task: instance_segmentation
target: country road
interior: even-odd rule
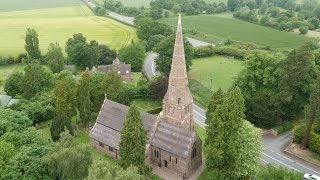
[[[303,173],[308,173],[313,174],[320,175],[320,170],[317,168],[305,163],[300,160],[293,158],[289,156],[284,153],[284,149],[287,147],[291,140],[292,136],[292,132],[288,132],[276,137],[263,136],[263,151],[260,160],[261,164],[271,164],[275,166],[279,166],[283,167]],[[158,56],[155,52],[147,56],[144,65],[144,69],[147,77],[150,79],[155,76],[160,74],[160,72],[156,71],[156,67],[155,60]],[[206,127],[205,120],[206,119],[205,114],[205,110],[198,106],[194,102],[193,107],[193,114],[195,122],[200,126],[204,128]]]

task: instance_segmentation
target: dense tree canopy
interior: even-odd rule
[[[4,91],[5,91],[7,95],[14,97],[17,95],[22,95],[23,91],[22,87],[24,76],[24,74],[20,72],[17,72],[12,74],[6,79],[4,87]]]
[[[280,91],[280,97],[283,103],[282,108],[285,114],[285,117],[290,120],[298,115],[302,111],[304,106],[306,105],[310,95],[310,86],[313,81],[314,77],[314,56],[309,46],[308,45],[304,45],[300,47],[291,51],[288,56],[283,62],[282,67],[283,65],[283,71],[279,85]]]
[[[244,99],[239,88],[237,87],[232,91],[230,92],[223,103],[216,109],[215,113],[206,130],[208,136],[205,143],[206,165],[209,173],[218,179],[247,179],[251,177],[256,173],[257,167],[257,160],[259,159],[261,150],[262,150],[261,143],[262,140],[260,135],[260,131],[248,122],[245,119],[244,108]]]
[[[78,111],[79,109],[81,124],[82,122],[85,126],[86,125],[90,122],[92,116],[91,115],[92,111],[93,113],[93,104],[91,98],[92,92],[91,94],[92,88],[92,78],[90,75],[88,70],[86,70],[82,75],[80,80],[79,82],[77,99]]]
[[[73,64],[77,66],[78,68],[83,69],[87,68],[87,67],[91,69],[94,65],[96,65],[100,55],[99,53],[98,44],[96,41],[92,41],[89,43],[87,43],[86,38],[81,34],[74,34],[72,38],[69,38],[67,42],[66,43],[66,52],[68,56],[68,64]]]
[[[131,44],[119,50],[119,58],[124,62],[127,64],[131,64],[132,71],[136,72],[140,72],[142,69],[145,58],[145,49],[143,45],[139,43],[131,43]]]
[[[241,89],[245,99],[246,109],[245,113],[249,121],[260,127],[273,127],[282,121],[282,112],[280,106],[280,101],[278,100],[279,90],[278,85],[280,80],[281,74],[281,60],[284,58],[281,56],[276,54],[272,55],[262,52],[255,52],[247,57],[245,61],[245,68],[240,74],[236,82],[237,86]]]
[[[122,80],[120,76],[117,72],[113,71],[114,72],[109,73],[103,82],[102,88],[104,92],[104,93],[108,99],[112,100],[116,100],[119,94],[123,89],[123,84]]]
[[[163,99],[167,91],[168,87],[169,80],[167,76],[155,76],[151,81],[149,85],[150,92],[154,98],[161,100]]]
[[[222,104],[224,100],[225,96],[225,94],[221,88],[219,88],[212,96],[209,102],[206,113],[206,124],[209,124],[210,121],[213,117],[214,113],[218,106]]]
[[[6,109],[0,108],[0,136],[6,133],[6,132],[17,131],[22,131],[28,127],[32,125],[32,122],[24,112],[20,112],[9,109]]]
[[[100,65],[105,65],[112,64],[114,59],[117,57],[117,54],[115,50],[113,49],[112,49],[106,45],[102,44],[100,44],[99,46],[98,44],[99,55],[99,59],[98,57],[97,64]]]
[[[68,132],[62,133],[59,141],[54,143],[53,147],[50,151],[48,155],[44,159],[44,163],[47,165],[49,173],[56,179],[61,179],[80,180],[86,178],[88,175],[89,168],[92,163],[92,158],[91,153],[89,147],[81,144],[77,144],[73,138]]]
[[[159,55],[158,59],[156,61],[157,69],[164,75],[169,75],[171,68],[173,53],[175,41],[175,36],[170,36],[163,39],[159,44],[158,43],[154,49]],[[188,41],[184,40],[185,55],[186,63],[186,67],[188,71],[192,65],[193,51],[192,47]]]
[[[42,91],[47,89],[52,86],[53,80],[52,74],[45,69],[45,67],[44,67],[34,60],[33,62],[25,67],[24,72],[25,72],[22,85],[23,93],[23,97],[27,99],[30,99]]]
[[[148,40],[151,36],[161,34],[159,35],[167,36],[173,33],[173,29],[169,26],[165,24],[154,21],[152,19],[143,17],[145,18],[136,19],[137,34],[138,38],[142,40]]]

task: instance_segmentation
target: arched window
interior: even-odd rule
[[[194,159],[197,155],[197,151],[196,142],[193,147],[191,159]]]
[[[178,100],[178,104],[180,104],[181,98],[179,96]]]

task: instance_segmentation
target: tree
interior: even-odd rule
[[[44,157],[44,163],[47,165],[49,173],[56,179],[69,179],[74,180],[83,179],[87,177],[89,172],[89,168],[92,163],[92,156],[89,147],[84,145],[75,143],[73,137],[67,132],[61,133],[61,139],[57,142],[55,142],[52,149],[48,155]]]
[[[146,51],[152,51],[155,46],[160,42],[162,42],[160,41],[166,37],[160,34],[156,34],[158,35],[154,35],[150,36],[147,42],[146,47]]]
[[[167,91],[168,87],[168,82],[169,80],[167,76],[155,76],[151,81],[149,85],[149,89],[153,97],[157,99],[162,100],[164,97]]]
[[[106,161],[97,161],[99,162],[93,164],[92,168],[90,168],[88,178],[86,179],[91,180],[109,179],[124,180],[133,180],[131,179],[139,180],[143,180],[144,178],[143,176],[139,174],[138,168],[131,166],[129,167],[125,170],[120,167],[119,166]]]
[[[127,46],[120,49],[119,52],[119,58],[124,62],[127,64],[131,64],[132,70],[132,71],[136,72],[140,72],[142,69],[145,57],[145,48],[139,43],[131,43],[131,44]]]
[[[301,142],[300,147],[301,149],[305,149],[306,148],[309,141],[312,125],[314,124],[315,120],[320,118],[320,76],[318,73],[318,76],[315,82],[312,87],[310,96],[309,101],[309,106],[308,110],[309,110],[307,115],[308,119],[307,127],[305,135]]]
[[[24,77],[24,74],[20,72],[18,72],[11,74],[6,80],[4,86],[4,91],[5,91],[7,95],[14,97],[17,95],[21,95],[23,92],[22,86]]]
[[[0,177],[1,179],[1,174],[5,173],[3,172],[6,167],[6,165],[14,154],[15,153],[14,146],[10,143],[0,140]]]
[[[57,84],[53,92],[53,98],[55,106],[55,109],[57,116],[53,119],[52,124],[50,129],[51,135],[52,140],[56,141],[59,140],[60,134],[61,132],[65,131],[66,127],[72,135],[71,119],[76,113],[76,84],[73,78],[66,78],[57,82]]]
[[[93,106],[93,112],[99,112],[101,108],[101,106],[105,97],[105,93],[103,88],[103,84],[106,78],[106,74],[104,73],[100,73],[98,72],[93,75],[91,79],[91,84],[92,88],[90,94],[91,92],[91,99]]]
[[[160,41],[162,42],[158,43],[154,49],[159,55],[158,59],[156,61],[157,69],[164,75],[169,75],[171,68],[173,53],[175,41],[175,36],[170,36]],[[192,46],[191,46],[189,42],[185,40],[184,43],[185,52],[186,66],[187,70],[189,70],[192,64],[193,52]]]
[[[69,38],[67,42],[66,43],[66,52],[68,56],[68,63],[70,64],[74,64],[81,69],[84,69],[88,67],[90,69],[95,65],[97,64],[97,59],[99,59],[99,55],[98,44],[96,41],[92,41],[88,44],[85,37],[81,34],[74,34],[72,38]]]
[[[26,44],[25,45],[25,50],[27,51],[29,59],[33,60],[35,59],[39,59],[41,55],[41,53],[39,47],[39,41],[37,32],[33,29],[28,28],[26,33],[25,40]]]
[[[240,1],[238,0],[228,0],[227,2],[227,6],[230,11],[235,11],[239,6],[240,8]]]
[[[48,173],[45,166],[42,161],[42,157],[43,157],[47,154],[49,149],[48,145],[30,145],[26,146],[23,146],[16,155],[12,157],[7,165],[5,170],[3,174],[1,174],[1,178],[4,179],[43,179],[47,180],[51,179],[51,178]]]
[[[56,44],[50,43],[46,56],[48,63],[49,68],[50,68],[53,73],[58,73],[64,69],[64,59],[62,49],[57,42]]]
[[[179,4],[174,4],[174,6],[172,8],[173,13],[176,15],[181,12],[181,8]]]
[[[219,88],[212,96],[209,102],[206,113],[206,124],[209,124],[210,121],[213,117],[214,113],[218,106],[222,104],[224,100],[225,96],[225,94],[221,88]]]
[[[141,174],[146,173],[147,168],[146,167],[145,162],[146,156],[145,151],[147,139],[147,135],[142,122],[141,118],[140,113],[137,108],[133,105],[132,105],[129,110],[124,123],[123,129],[121,130],[120,153],[121,158],[120,163],[122,167],[126,169],[127,168],[132,165],[138,167]]]
[[[316,5],[313,10],[313,13],[316,18],[320,19],[320,5]]]
[[[80,80],[79,83],[77,101],[78,99],[78,108],[80,115],[80,119],[82,123],[86,126],[90,122],[91,118],[91,114],[93,111],[93,104],[91,100],[91,93],[92,87],[91,83],[92,79],[90,75],[88,70],[86,70],[82,75]]]
[[[101,45],[98,45],[99,55],[99,59],[98,57],[97,64],[100,65],[108,65],[113,63],[113,61],[117,56],[117,54],[115,50],[113,49],[109,49],[111,48],[103,44],[99,44]]]
[[[244,109],[244,99],[239,88],[237,87],[232,91],[230,92],[223,103],[215,110],[215,115],[210,122],[206,130],[208,136],[205,142],[206,166],[210,174],[214,175],[217,179],[248,179],[257,171],[257,160],[259,159],[262,148],[261,145],[261,138],[260,131],[252,126],[250,123],[245,120]]]
[[[253,53],[246,57],[245,62],[245,68],[239,75],[237,79],[236,84],[241,90],[243,94],[245,99],[246,109],[245,113],[248,120],[252,123],[259,127],[270,128],[275,126],[282,122],[282,117],[283,113],[281,109],[281,102],[279,98],[279,90],[278,86],[281,78],[281,63],[283,59],[282,55],[276,54],[271,55],[267,53],[258,51]]]
[[[282,67],[283,65],[283,71],[279,85],[280,93],[280,98],[282,105],[282,110],[284,111],[286,119],[291,119],[301,112],[303,108],[307,103],[310,93],[310,86],[313,80],[312,74],[314,70],[313,62],[314,60],[314,56],[311,51],[309,45],[304,45],[300,47],[291,51],[288,56],[283,62]]]
[[[154,21],[150,18],[149,18],[143,17],[145,18],[138,18],[135,22],[137,29],[137,35],[139,39],[143,40],[147,40],[151,37],[149,36],[160,34],[166,36],[167,36],[173,33],[172,29],[169,25],[161,23]]]
[[[123,85],[122,80],[119,74],[118,74],[114,71],[110,73],[109,72],[103,83],[102,88],[104,92],[104,93],[108,99],[112,100],[116,100],[119,94],[123,89]]]
[[[22,85],[23,93],[23,97],[27,98],[25,99],[30,99],[40,92],[44,90],[52,85],[52,74],[49,72],[42,66],[38,63],[38,62],[34,61],[32,63],[26,66],[24,70],[25,72]]]
[[[15,131],[22,131],[28,127],[32,125],[32,122],[24,112],[20,112],[9,109],[6,109],[0,108],[0,136],[6,133],[6,132]]]
[[[150,13],[150,17],[154,20],[156,20],[162,18],[163,10],[162,8],[155,7],[151,7]]]

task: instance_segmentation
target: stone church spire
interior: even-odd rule
[[[177,27],[175,42],[173,55],[170,76],[169,77],[169,82],[168,89],[163,101],[163,111],[160,116],[162,120],[170,124],[187,129],[194,131],[193,119],[192,112],[192,107],[193,99],[190,92],[188,85],[188,81],[186,65],[184,48],[181,19],[180,14]]]

